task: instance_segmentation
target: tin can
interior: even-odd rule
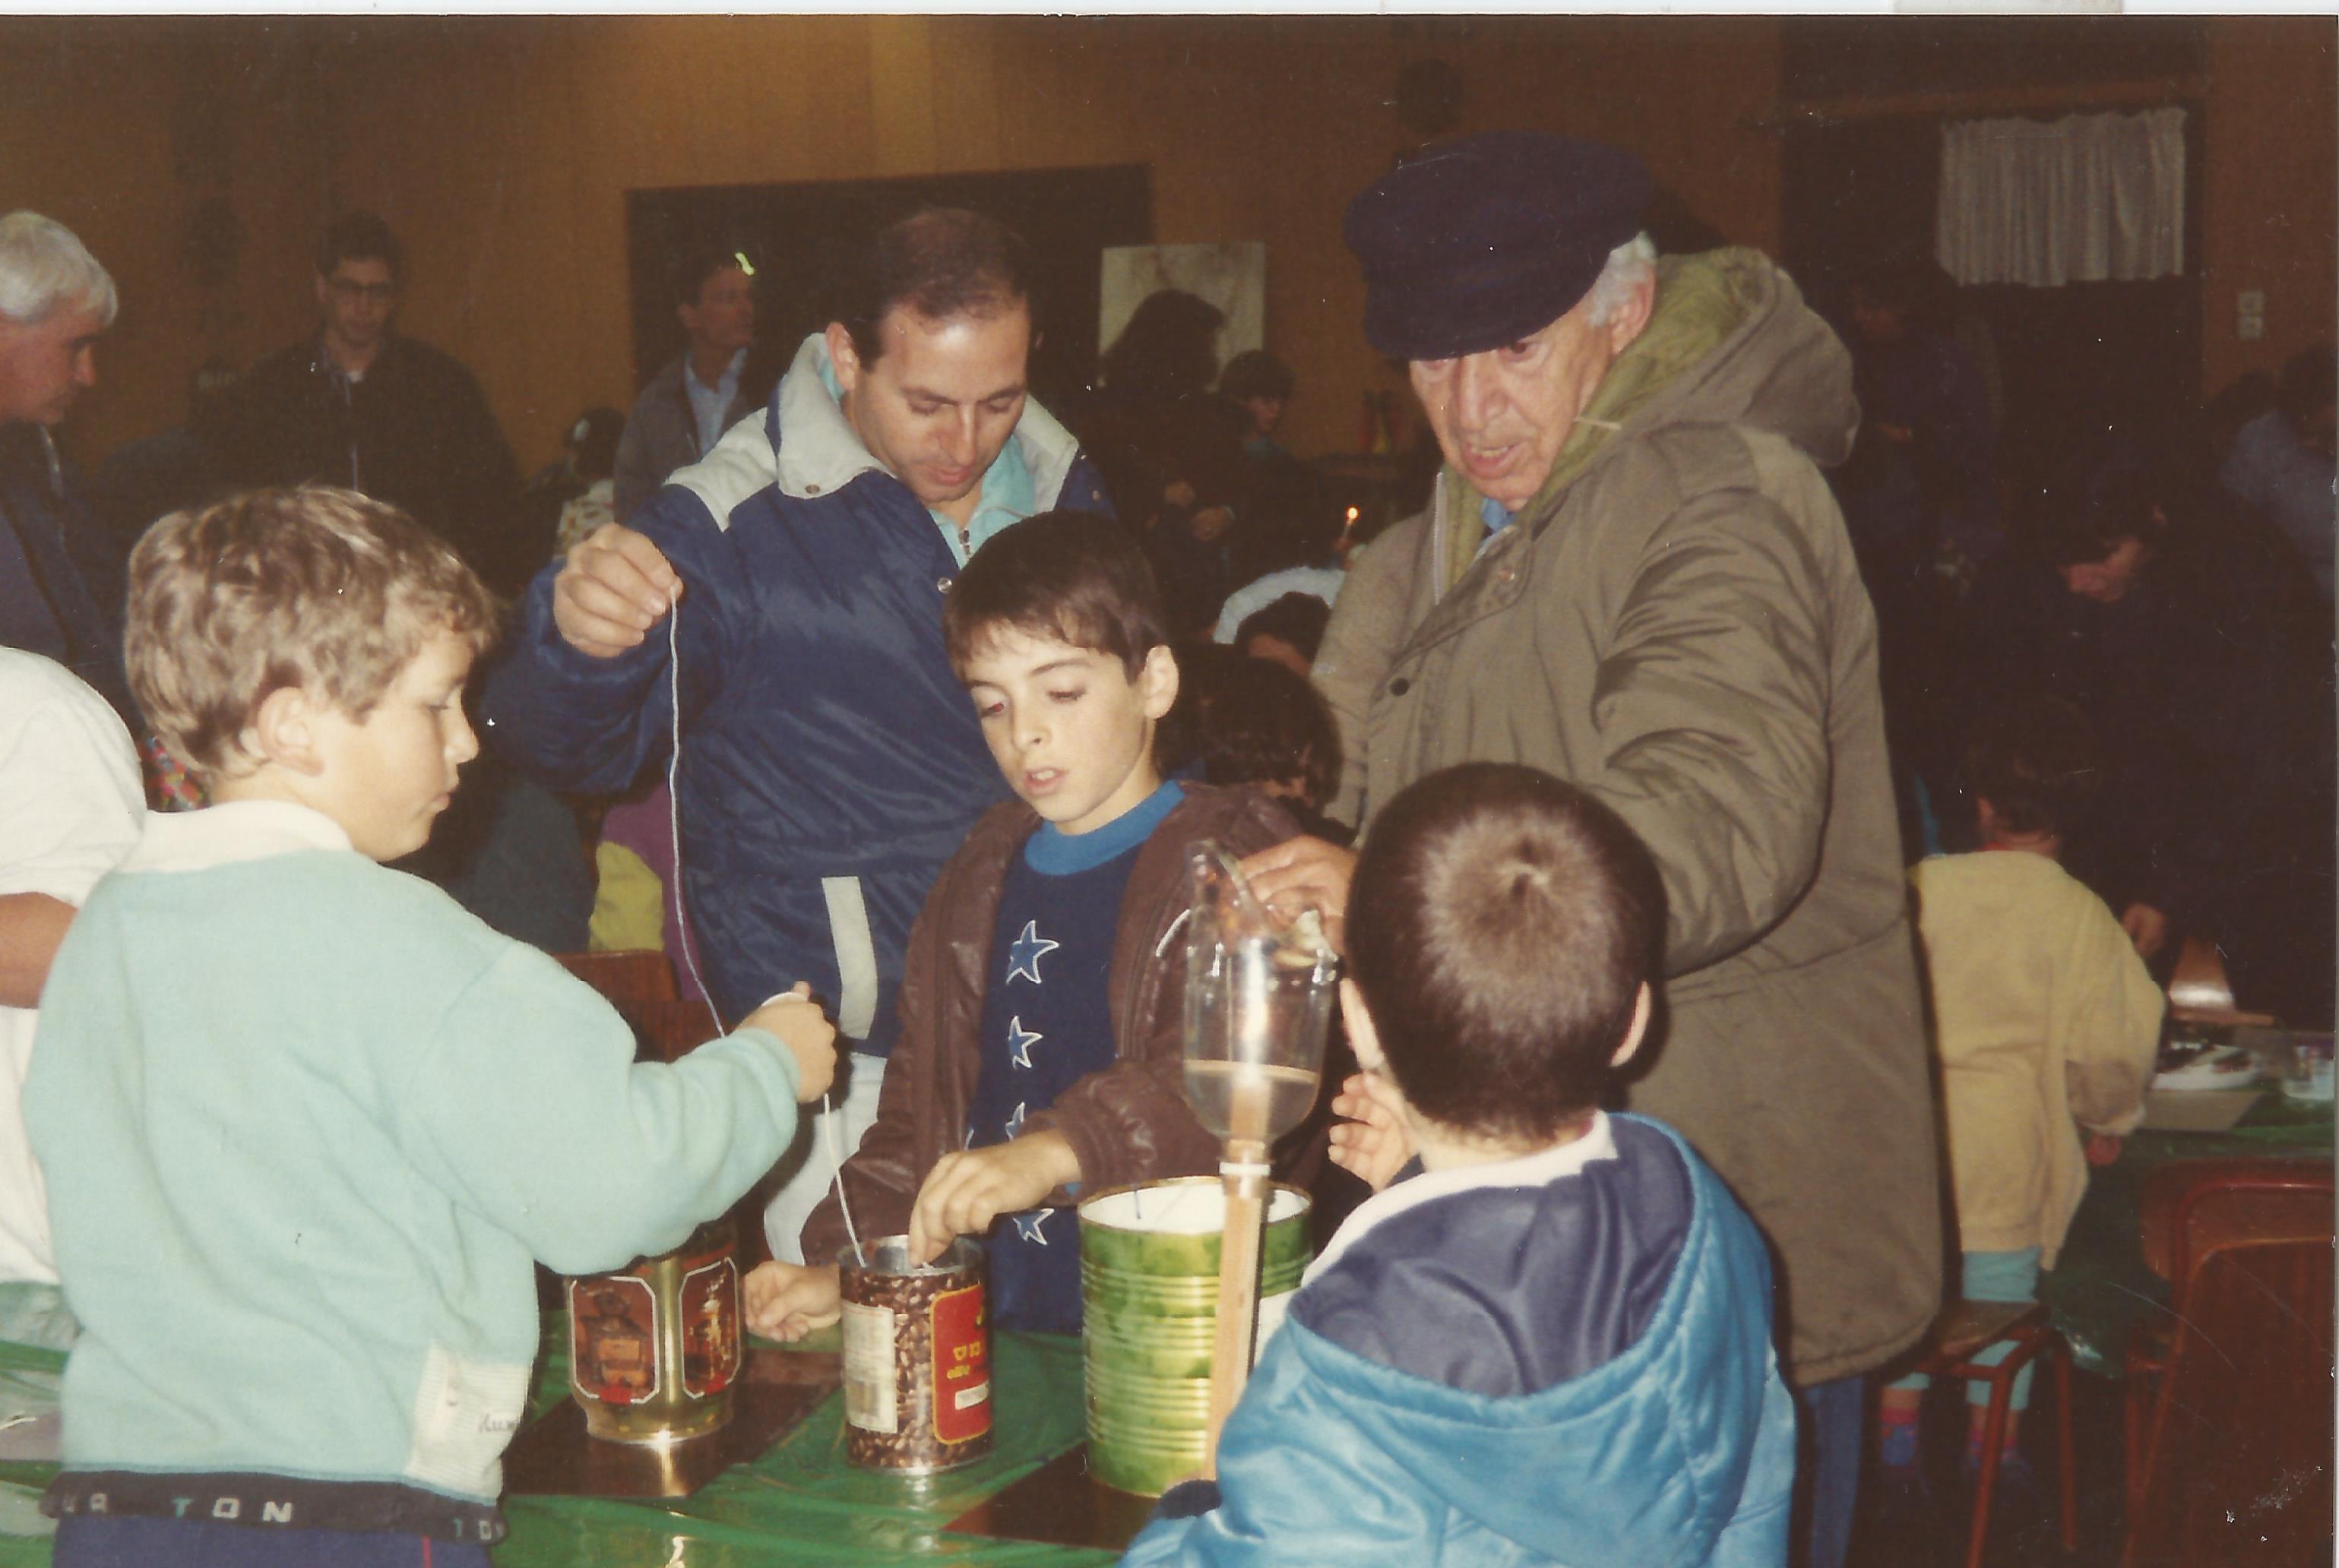
[[[731,1419],[733,1391],[744,1362],[743,1317],[734,1224],[727,1215],[698,1227],[679,1249],[637,1259],[620,1271],[568,1279],[567,1295],[571,1324],[570,1388],[592,1436],[635,1445],[667,1443],[717,1431]]]
[[[1206,1456],[1225,1197],[1219,1177],[1192,1177],[1085,1193],[1079,1207],[1088,1467],[1096,1479],[1118,1490],[1150,1496],[1201,1469]],[[1310,1198],[1298,1188],[1270,1187],[1262,1240],[1255,1346],[1262,1348],[1280,1325],[1311,1257],[1308,1228]]]
[[[911,1266],[905,1236],[878,1238],[858,1257],[850,1251],[839,1257],[847,1460],[855,1466],[902,1474],[924,1474],[962,1465],[990,1453],[992,1424],[984,1255],[978,1242],[962,1237],[931,1265]]]

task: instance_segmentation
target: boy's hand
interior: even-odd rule
[[[647,536],[612,522],[602,526],[571,549],[555,580],[553,604],[554,624],[569,646],[595,658],[611,658],[640,644],[652,627],[667,615],[682,592],[682,579]]]
[[[2124,1139],[2117,1136],[2097,1133],[2088,1135],[2084,1147],[2086,1161],[2091,1166],[2103,1167],[2114,1164],[2120,1157],[2124,1145]]]
[[[785,1343],[799,1340],[812,1331],[836,1322],[841,1316],[839,1270],[836,1266],[809,1267],[768,1260],[752,1269],[742,1282],[745,1317],[751,1332]]]
[[[1344,948],[1344,915],[1357,858],[1355,853],[1312,836],[1299,836],[1250,855],[1239,863],[1239,869],[1258,900],[1287,923],[1307,907],[1315,909],[1323,923],[1326,936],[1337,952]]]
[[[956,1237],[984,1231],[999,1215],[1034,1208],[1054,1188],[1081,1180],[1078,1160],[1068,1140],[1060,1133],[1047,1129],[987,1148],[944,1154],[918,1191],[908,1232],[908,1255],[913,1265],[925,1264],[939,1257]]]
[[[1361,1072],[1348,1078],[1330,1105],[1335,1115],[1345,1119],[1329,1128],[1329,1154],[1334,1162],[1366,1182],[1374,1191],[1381,1190],[1414,1154],[1403,1111],[1403,1100],[1394,1086],[1377,1073]]]
[[[760,1028],[779,1039],[794,1055],[799,1072],[797,1100],[805,1105],[821,1100],[827,1092],[834,1079],[836,1058],[834,1026],[811,999],[809,983],[800,981],[788,992],[764,1004],[744,1021],[740,1027]]]

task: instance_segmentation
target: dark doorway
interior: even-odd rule
[[[2149,281],[2072,283],[2061,287],[1985,286],[1957,290],[1956,307],[1987,322],[1998,359],[2003,396],[1998,462],[2000,493],[2014,498],[2029,490],[2085,431],[2109,424],[2156,426],[2196,405],[2201,352],[2199,254],[2201,114],[2188,105],[2186,275]],[[1814,303],[1850,341],[1846,281],[1867,264],[1896,253],[1933,255],[1942,119],[1928,114],[1870,118],[1800,127],[1788,132],[1783,165],[1782,250],[1788,267]]]
[[[1043,400],[1061,400],[1089,380],[1098,354],[1100,251],[1109,246],[1151,242],[1150,171],[1143,164],[874,180],[647,190],[627,194],[636,380],[645,382],[681,345],[670,288],[673,271],[686,253],[711,245],[744,250],[756,266],[759,341],[784,364],[804,336],[825,324],[842,274],[879,229],[925,206],[957,206],[982,211],[1012,227],[1032,250],[1038,340],[1031,361],[1031,390]]]

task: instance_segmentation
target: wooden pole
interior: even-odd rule
[[[1262,1237],[1268,1186],[1267,1145],[1263,1140],[1231,1139],[1226,1143],[1222,1169],[1226,1201],[1203,1474],[1215,1477],[1219,1439],[1224,1422],[1241,1394],[1252,1359]]]

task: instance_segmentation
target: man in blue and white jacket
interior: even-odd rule
[[[965,211],[927,210],[884,230],[857,270],[855,307],[804,342],[761,418],[740,421],[701,462],[682,470],[626,526],[608,524],[538,577],[483,699],[489,743],[554,788],[626,791],[679,748],[680,876],[708,996],[726,1021],[799,981],[809,981],[854,1044],[847,1087],[790,1156],[788,1178],[765,1221],[775,1257],[799,1261],[799,1228],[833,1170],[873,1120],[910,927],[941,865],[1004,787],[943,646],[942,597],[975,547],[1008,523],[1054,506],[1108,510],[1100,480],[1062,426],[1025,394],[1031,321],[1024,246],[995,221]]]

